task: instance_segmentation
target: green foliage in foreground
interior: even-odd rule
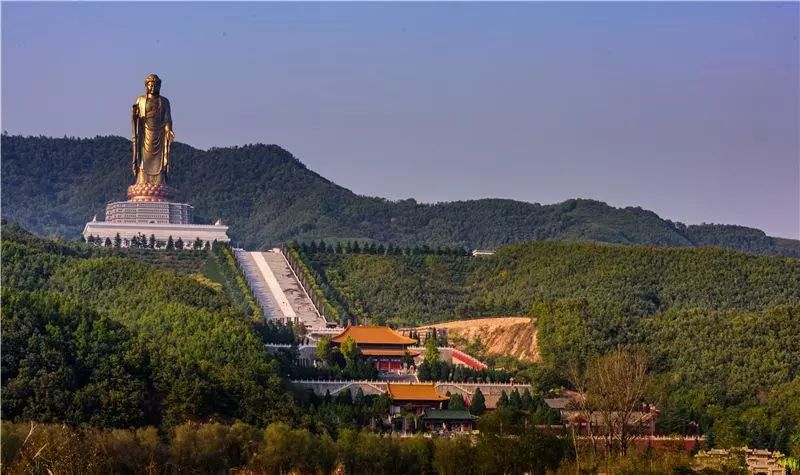
[[[11,420],[31,419],[47,422],[84,422],[111,427],[149,424],[172,425],[190,418],[224,417],[262,424],[275,420],[293,418],[293,402],[279,375],[277,362],[268,356],[252,324],[222,293],[194,278],[119,257],[92,257],[86,245],[56,243],[31,237],[10,226],[3,227],[2,257],[4,350],[2,388],[4,395],[3,417]]]
[[[167,469],[179,473],[224,473],[228,472],[330,474],[340,469],[346,474],[405,475],[437,473],[444,474],[543,474],[558,467],[567,454],[565,443],[554,436],[533,431],[519,431],[517,423],[502,431],[486,431],[474,443],[467,437],[433,440],[420,437],[401,438],[387,437],[365,431],[341,430],[336,441],[328,435],[292,428],[282,423],[272,423],[263,430],[238,422],[231,425],[216,423],[197,424],[189,423],[176,426],[170,431],[168,440],[162,440],[153,427],[133,430],[71,429],[65,426],[4,423],[2,429],[2,464],[6,474],[36,473],[164,473]]]
[[[395,201],[358,195],[317,175],[280,146],[259,144],[202,151],[177,142],[173,146],[171,185],[177,189],[177,201],[192,203],[198,222],[211,222],[220,217],[231,227],[232,238],[247,248],[264,248],[292,240],[326,239],[330,242],[355,239],[407,245],[455,246],[471,248],[492,248],[520,241],[541,240],[586,241],[667,246],[723,246],[749,252],[800,257],[800,241],[774,238],[757,229],[709,224],[690,226],[672,222],[638,207],[616,208],[595,200],[574,199],[548,206],[503,199],[487,199],[430,204],[417,203],[414,199]],[[107,202],[123,200],[126,187],[130,184],[130,141],[120,137],[98,137],[87,139],[9,136],[2,134],[2,216],[42,235],[76,238],[92,215],[101,216]]]

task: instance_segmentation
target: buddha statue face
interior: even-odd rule
[[[146,91],[148,95],[158,96],[160,93],[161,81],[157,75],[151,74],[145,79],[145,83]]]

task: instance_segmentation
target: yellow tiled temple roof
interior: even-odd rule
[[[421,383],[417,384],[399,383],[387,383],[388,393],[391,398],[395,400],[414,401],[443,401],[449,399],[445,396],[439,395],[436,391],[433,383]]]
[[[341,343],[350,336],[358,345],[365,344],[384,344],[407,345],[416,343],[416,340],[404,336],[385,326],[350,326],[330,341],[337,343]]]

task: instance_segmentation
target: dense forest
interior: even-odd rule
[[[177,200],[193,204],[198,222],[211,222],[219,217],[229,224],[231,237],[244,248],[263,248],[293,239],[306,240],[323,238],[329,241],[364,239],[387,243],[463,246],[469,248],[491,248],[516,242],[536,240],[582,241],[667,246],[719,246],[760,254],[800,257],[800,241],[768,237],[761,231],[745,227],[707,224],[687,226],[660,218],[655,213],[636,207],[618,209],[594,200],[576,199],[548,206],[503,199],[487,199],[423,205],[412,199],[397,201],[356,195],[311,171],[287,151],[276,145],[251,145],[202,151],[177,142],[173,148],[174,175],[170,182],[178,190]],[[132,182],[129,173],[130,141],[120,137],[84,139],[9,136],[2,135],[2,216],[42,235],[76,238],[92,215],[102,218],[106,202],[125,199],[125,188]]]
[[[582,301],[604,315],[649,315],[673,308],[759,311],[781,304],[800,305],[800,261],[791,258],[758,256],[715,248],[691,249],[626,246],[584,243],[530,242],[501,247],[494,256],[476,258],[446,249],[389,247],[366,245],[319,246],[315,242],[298,246],[318,276],[317,280],[332,288],[332,294],[343,300],[347,311],[363,321],[380,324],[389,323],[404,326],[488,315],[528,315],[536,303],[568,299]]]
[[[2,378],[3,419],[51,422],[87,423],[105,427],[123,427],[149,425],[168,427],[189,419],[214,417],[260,424],[295,418],[293,399],[280,375],[278,363],[265,353],[256,323],[219,288],[224,286],[198,274],[176,272],[149,265],[110,250],[77,243],[59,242],[34,237],[13,224],[2,226],[2,316],[3,338]]]
[[[528,315],[536,318],[540,350],[544,365],[565,377],[569,363],[585,361],[619,347],[637,345],[645,348],[657,381],[653,396],[664,404],[663,426],[680,433],[690,421],[700,422],[705,431],[715,427],[720,443],[785,447],[792,433],[800,428],[800,408],[783,404],[800,393],[800,262],[791,258],[758,256],[721,249],[684,249],[578,243],[530,242],[500,248],[494,256],[475,258],[432,249],[408,248],[373,252],[375,246],[341,246],[299,245],[316,273],[342,297],[347,312],[365,322],[405,326],[485,315]]]

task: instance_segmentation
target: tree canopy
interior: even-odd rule
[[[278,364],[267,355],[254,323],[218,289],[200,279],[124,258],[98,251],[85,244],[54,242],[33,237],[12,226],[4,226],[2,246],[3,322],[4,334],[3,368],[4,419],[80,422],[109,426],[180,423],[188,418],[231,417],[258,424],[293,417],[293,400],[278,372]]]

